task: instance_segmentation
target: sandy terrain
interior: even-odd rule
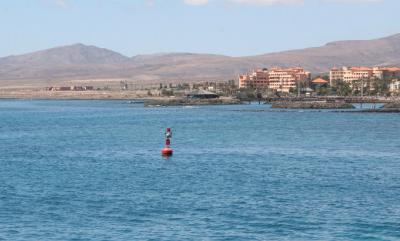
[[[0,90],[0,99],[62,99],[116,99],[132,99],[149,98],[146,91],[142,90],[132,91],[79,91],[56,91],[34,90]]]

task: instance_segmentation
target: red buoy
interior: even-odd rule
[[[167,128],[165,134],[165,146],[161,151],[162,156],[172,156],[173,152],[173,151],[170,147],[171,142],[170,140],[172,137],[172,133],[171,128]]]
[[[172,156],[173,152],[174,151],[170,148],[166,147],[162,149],[161,152],[162,156]]]

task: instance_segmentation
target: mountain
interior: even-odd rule
[[[296,50],[295,50],[250,57],[253,61],[269,66],[273,65],[286,66],[302,66],[314,72],[325,72],[334,66],[368,66],[377,65],[381,66],[386,65],[400,65],[400,33],[389,37],[372,40],[364,40],[342,41],[332,42],[325,45],[326,46]]]
[[[0,59],[0,63],[4,61],[13,63],[22,64],[28,64],[37,66],[48,65],[54,66],[61,65],[88,64],[106,64],[124,62],[130,59],[118,53],[105,49],[100,48],[93,46],[88,46],[81,44],[74,44],[74,45],[58,47],[27,54],[16,56],[12,56]]]
[[[357,66],[374,66],[400,65],[400,33],[384,38],[369,40],[359,40],[331,42],[324,46],[244,57],[231,57],[222,55],[183,53],[166,53],[150,55],[140,55],[132,57],[127,57],[115,52],[101,48],[79,44],[58,47],[27,54],[0,58],[0,86],[22,83],[34,83],[42,81],[48,83],[76,79],[88,79],[125,78],[133,80],[140,80],[146,82],[211,80],[225,80],[234,78],[239,74],[254,68],[280,66],[286,67],[295,66],[301,66],[314,73],[320,73],[327,72],[331,67],[352,65]]]
[[[93,46],[88,46],[81,44],[74,44],[74,45],[58,47],[27,54],[15,56],[11,56],[0,58],[0,80],[29,80],[42,79],[46,80],[51,79],[63,79],[81,77],[87,77],[108,75],[117,74],[117,69],[121,67],[131,59],[118,53],[105,49],[100,48]]]

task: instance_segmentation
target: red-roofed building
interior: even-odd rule
[[[329,82],[321,78],[316,78],[318,79],[314,79],[312,82],[312,84],[317,85],[324,85],[329,83]]]
[[[396,67],[375,67],[373,68],[374,74],[374,76],[380,79],[391,78],[399,78],[400,76],[400,68]]]

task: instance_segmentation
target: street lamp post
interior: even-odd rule
[[[364,84],[364,78],[362,78],[361,81],[361,110],[363,106],[363,96],[364,92],[363,94]]]
[[[298,94],[297,92],[299,98],[301,94],[301,89],[300,80],[297,81],[298,85],[298,89],[297,87],[298,91]]]

